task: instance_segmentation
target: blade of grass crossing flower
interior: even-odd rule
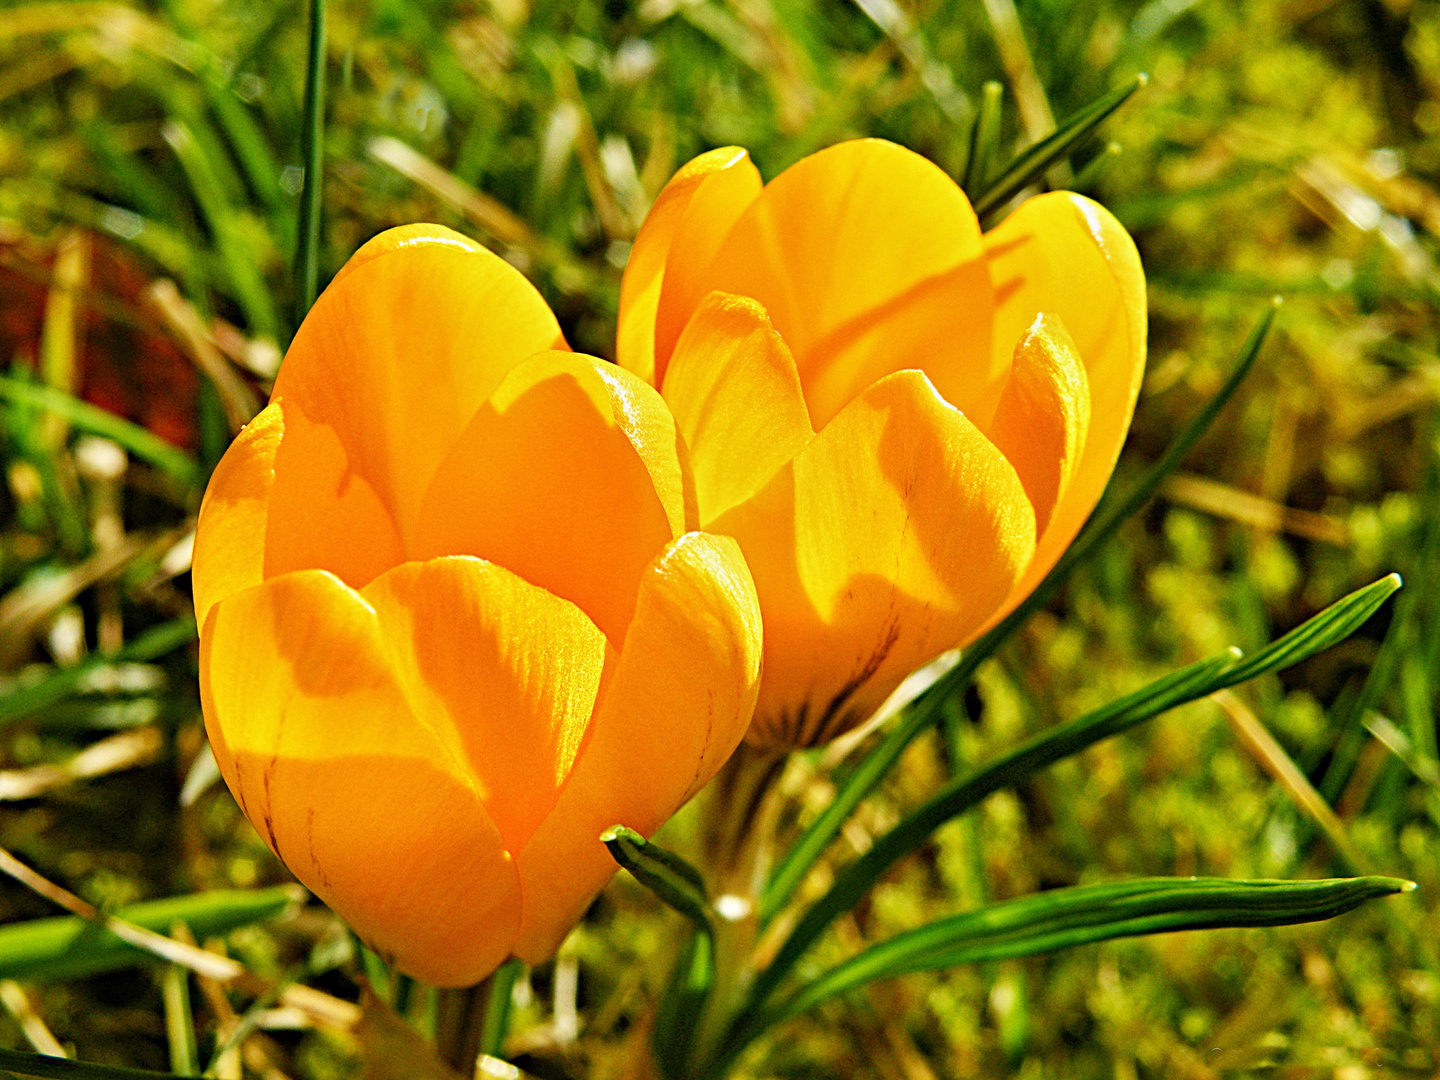
[[[44,1078],[48,1080],[174,1080],[175,1074],[124,1067],[102,1065],[16,1051],[0,1049],[0,1070],[6,1070],[18,1076]]]
[[[600,836],[615,860],[666,904],[707,932],[710,928],[707,899],[703,879],[698,871],[678,855],[646,839],[637,832],[624,826],[613,826]]]
[[[66,980],[119,969],[154,959],[149,954],[119,939],[95,923],[74,915],[8,924],[0,929],[0,977],[21,980]],[[159,933],[168,933],[176,923],[182,923],[202,939],[277,917],[296,903],[296,890],[292,885],[268,889],[248,891],[217,891],[143,902],[118,909],[115,913],[121,919]]]
[[[704,881],[699,872],[682,858],[623,826],[614,826],[600,836],[616,860],[663,902],[691,921],[695,929],[675,965],[659,1007],[652,1036],[652,1045],[663,1075],[671,1080],[684,1076],[695,1044],[694,1038],[715,978],[714,935]]]
[[[1054,164],[1066,156],[1094,132],[1096,128],[1146,83],[1147,77],[1143,74],[1102,96],[1064,121],[1053,134],[1035,143],[1016,156],[982,192],[977,192],[974,208],[983,228],[988,228],[994,224],[993,215],[1028,185],[1039,179]]]
[[[1104,501],[1079,535],[1033,592],[1012,613],[966,650],[959,663],[919,697],[872,751],[838,784],[835,796],[778,863],[761,894],[758,911],[762,927],[767,924],[784,905],[858,804],[879,784],[912,741],[936,719],[940,701],[966,687],[982,662],[994,653],[1023,622],[1051,598],[1074,569],[1117,531],[1126,520],[1142,507],[1200,439],[1252,369],[1272,326],[1280,303],[1277,297],[1247,337],[1229,377],[1138,483],[1123,496]]]
[[[987,81],[983,86],[978,110],[972,125],[966,166],[960,186],[972,197],[984,190],[997,155],[1002,116],[1003,85],[996,81]]]
[[[12,721],[65,699],[77,691],[91,673],[105,666],[119,662],[143,663],[160,658],[189,643],[197,636],[194,618],[182,617],[147,631],[114,656],[92,654],[76,665],[58,670],[38,683],[14,691],[0,698],[0,729]]]
[[[1126,936],[1209,928],[1289,925],[1332,918],[1376,898],[1414,889],[1413,883],[1383,876],[1295,882],[1168,878],[1148,879],[1059,889],[965,913],[906,932],[866,950],[809,983],[770,1016],[771,1023],[804,1012],[830,998],[876,980],[914,972],[936,970],[971,962],[1023,957]]]
[[[110,412],[58,390],[6,376],[0,376],[0,397],[13,403],[39,407],[63,418],[75,427],[111,439],[133,454],[186,486],[198,486],[200,474],[197,464],[185,453],[141,427]]]
[[[898,860],[922,846],[939,826],[978,804],[984,798],[1100,741],[1130,729],[1170,709],[1266,673],[1289,667],[1335,644],[1354,632],[1400,587],[1398,575],[1391,575],[1348,595],[1246,660],[1237,649],[1187,666],[1078,719],[1045,731],[945,786],[876,841],[869,850],[839,873],[829,890],[803,915],[768,967],[757,976],[741,1016],[758,1012],[795,964],[839,915],[851,909]]]
[[[294,271],[295,285],[295,326],[299,325],[318,294],[319,282],[319,251],[321,200],[323,185],[323,145],[324,129],[326,8],[324,0],[311,0],[306,79],[301,140],[304,174],[297,230],[297,242]]]

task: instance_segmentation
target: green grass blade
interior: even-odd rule
[[[803,915],[768,967],[757,976],[742,1014],[757,1013],[796,963],[839,915],[851,909],[897,861],[922,846],[939,826],[971,808],[996,791],[1017,784],[1050,765],[1107,738],[1122,733],[1170,709],[1251,678],[1288,667],[1338,643],[1359,628],[1399,587],[1398,575],[1391,575],[1346,596],[1248,659],[1235,650],[1189,665],[1078,719],[1045,731],[945,786],[875,842],[867,852],[840,872],[829,890]]]
[[[651,1042],[662,1076],[672,1080],[687,1076],[690,1059],[695,1051],[696,1037],[715,976],[714,941],[709,933],[697,930],[690,938],[678,959],[656,1013]]]
[[[116,937],[100,925],[73,915],[15,923],[0,927],[0,978],[52,981],[74,979],[154,961],[153,955]],[[185,923],[199,940],[277,917],[296,903],[297,895],[293,885],[249,891],[223,890],[149,901],[119,908],[114,915],[158,933],[168,933],[176,923]]]
[[[1369,900],[1413,889],[1414,884],[1382,876],[1297,882],[1161,878],[1059,889],[965,913],[906,932],[864,951],[809,983],[766,1019],[771,1023],[802,1013],[831,998],[879,979],[980,961],[1018,958],[1126,936],[1210,928],[1290,925],[1336,917]]]
[[[173,117],[162,128],[163,135],[181,166],[197,203],[210,230],[233,297],[243,309],[252,334],[278,339],[278,318],[270,292],[254,252],[241,227],[237,210],[228,198],[216,165],[206,148],[208,141],[198,138],[192,125]]]
[[[1290,632],[1234,665],[1214,689],[1229,687],[1272,671],[1283,670],[1346,639],[1378,611],[1385,601],[1403,586],[1400,575],[1393,573],[1345,596]]]
[[[0,1069],[8,1070],[18,1076],[46,1078],[50,1080],[174,1080],[175,1074],[125,1067],[100,1065],[61,1058],[0,1049]]]
[[[1146,76],[1141,75],[1099,98],[1061,123],[1055,132],[1018,154],[975,199],[974,208],[984,228],[993,223],[989,219],[1024,188],[1039,178],[1054,164],[1092,135],[1096,128],[1146,83]]]
[[[0,376],[0,397],[13,403],[42,408],[61,416],[75,427],[113,440],[136,457],[152,465],[186,486],[199,486],[200,468],[187,454],[145,429],[106,410],[90,404],[61,391],[6,376]]]
[[[512,959],[501,965],[490,978],[490,986],[487,996],[481,1034],[480,1053],[498,1058],[503,1057],[503,1045],[508,1032],[513,989],[524,968],[524,963],[517,959]]]
[[[148,662],[162,657],[194,640],[197,631],[194,619],[183,617],[148,630],[114,656],[92,654],[78,664],[58,670],[34,685],[26,686],[0,697],[0,728],[17,719],[54,704],[72,695],[92,671],[110,664],[124,662]]]
[[[758,911],[763,926],[783,907],[859,803],[879,784],[911,742],[937,718],[942,701],[966,687],[981,663],[995,652],[1022,623],[1051,599],[1073,570],[1108,540],[1130,516],[1143,506],[1201,438],[1251,370],[1272,327],[1279,303],[1277,298],[1250,333],[1228,378],[1139,482],[1123,496],[1103,502],[1079,535],[1033,592],[1014,611],[965,651],[959,663],[912,704],[875,749],[871,751],[837,787],[835,797],[778,863],[760,896]]]
[[[998,81],[987,81],[982,88],[980,104],[971,129],[971,137],[965,170],[960,185],[967,194],[977,194],[985,189],[997,154],[1001,127],[1003,87]]]
[[[694,1048],[694,1036],[708,1000],[715,973],[714,938],[705,886],[701,874],[682,858],[625,827],[616,825],[601,835],[615,860],[666,904],[688,919],[696,928],[677,961],[658,1009],[651,1042],[664,1077],[677,1078],[683,1075]]]
[[[295,285],[295,326],[299,325],[319,293],[319,267],[320,221],[323,184],[323,156],[325,84],[326,14],[325,0],[311,0],[306,79],[301,138],[302,160],[304,176],[299,213],[294,271]]]
[[[709,906],[703,879],[697,870],[679,856],[646,839],[633,829],[616,825],[605,831],[600,838],[606,845],[616,862],[627,870],[663,902],[691,921],[702,931],[710,931]]]

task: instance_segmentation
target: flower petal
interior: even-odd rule
[[[763,308],[755,300],[714,292],[700,306],[676,346],[663,383],[663,393],[691,456],[701,528],[727,509],[757,492],[813,435],[795,363],[784,341],[775,333]]]
[[[217,465],[206,489],[197,524],[193,558],[192,585],[197,621],[202,627],[212,606],[229,595],[262,582],[264,575],[264,551],[269,499],[274,481],[274,467],[285,424],[279,405],[270,405],[244,426]]]
[[[1090,421],[1090,398],[1085,368],[1058,317],[1041,313],[1017,344],[1009,378],[987,435],[1014,467],[1036,512],[1037,532],[1042,538],[1055,506],[1064,496],[1083,455]]]
[[[684,165],[660,192],[636,236],[622,281],[617,339],[618,363],[653,385],[659,386],[671,348],[699,297],[693,271],[707,264],[738,215],[760,192],[761,180],[745,149],[725,147],[706,152]]]
[[[1009,350],[1042,311],[1059,315],[1087,371],[1091,402],[1091,422],[1082,459],[1040,542],[1033,565],[999,616],[1014,608],[1054,564],[1094,508],[1112,472],[1129,427],[1143,374],[1146,350],[1146,291],[1143,271],[1132,239],[1108,211],[1089,199],[1072,193],[1054,192],[1029,199],[984,238],[997,301],[995,350]]]
[[[755,578],[765,623],[765,676],[750,739],[760,744],[809,745],[827,740],[866,717],[913,668],[969,638],[1017,582],[1034,549],[1034,513],[1013,467],[964,415],[944,401],[921,371],[904,371],[884,378],[851,403],[754,497],[718,518],[712,530],[736,537]]]
[[[243,810],[290,869],[381,954],[414,977],[439,985],[468,985],[487,975],[510,953],[520,919],[520,890],[515,865],[466,776],[445,746],[410,712],[390,664],[376,614],[355,592],[325,571],[286,574],[214,604],[201,637],[201,691],[205,719],[218,764]]]
[[[465,555],[404,564],[371,582],[361,595],[377,612],[393,666],[413,712],[434,731],[456,760],[463,761],[509,852],[520,851],[553,805],[569,773],[590,719],[606,661],[607,640],[580,609],[494,564]]]
[[[644,573],[635,614],[613,675],[603,692],[587,740],[555,808],[517,858],[527,902],[516,955],[532,963],[548,958],[616,867],[598,835],[612,825],[623,824],[649,836],[713,775],[743,737],[755,702],[761,650],[761,625],[753,584],[737,546],[728,538],[692,532],[675,541]]]
[[[948,176],[921,156],[884,140],[868,139],[842,143],[805,158],[770,182],[734,225],[704,276],[705,286],[758,299],[794,353],[814,425],[821,427],[868,384],[897,369],[925,369],[947,400],[978,418],[987,421],[1010,358],[992,359],[990,340],[992,304],[979,227],[966,197]]]
[[[565,347],[556,321],[538,292],[512,266],[457,234],[435,225],[383,234],[362,248],[316,303],[295,337],[277,380],[274,396],[300,406],[313,421],[333,428],[355,472],[366,479],[394,518],[403,539],[408,539],[421,497],[432,475],[474,413],[515,364],[538,351]]]
[[[420,513],[411,556],[422,559],[451,554],[475,555],[506,567],[530,582],[578,605],[614,643],[622,642],[634,608],[637,587],[648,563],[694,519],[694,492],[679,456],[682,444],[661,396],[634,375],[596,359],[563,352],[538,355],[517,367],[471,421],[436,474]]]
[[[324,568],[356,589],[404,559],[399,534],[387,508],[349,454],[338,433],[331,425],[313,422],[301,406],[277,397],[268,408],[281,411],[283,432],[273,464],[274,472],[264,536],[264,574],[267,579],[296,570]]]

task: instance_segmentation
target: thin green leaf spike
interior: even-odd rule
[[[767,1017],[767,1025],[802,1013],[835,996],[879,979],[980,961],[1017,958],[1127,936],[1210,928],[1287,925],[1328,919],[1344,913],[1369,900],[1415,889],[1415,883],[1381,876],[1296,882],[1263,880],[1153,878],[1053,890],[940,920],[904,933],[865,950],[809,983]]]
[[[1003,86],[997,81],[988,81],[983,85],[979,108],[972,125],[968,157],[965,170],[961,180],[961,186],[968,194],[983,192],[993,167],[998,147],[1001,123],[1001,106],[1003,95]]]
[[[997,178],[978,193],[973,208],[983,227],[989,227],[996,212],[1092,134],[1096,128],[1148,81],[1148,77],[1142,73],[1129,82],[1100,97],[1061,123],[1055,132],[1021,152],[1005,167]]]
[[[304,176],[299,213],[294,275],[296,292],[295,325],[299,325],[318,295],[320,223],[323,176],[324,103],[325,93],[324,77],[326,24],[326,0],[311,0],[307,68],[301,141]]]
[[[706,932],[710,930],[709,906],[703,879],[698,871],[678,855],[646,839],[637,832],[625,826],[618,825],[606,830],[600,837],[616,861],[665,903]]]
[[[876,841],[866,853],[842,870],[828,891],[805,912],[768,966],[758,974],[727,1042],[733,1044],[762,1014],[768,1001],[798,961],[839,915],[851,909],[897,861],[922,846],[939,826],[971,808],[996,791],[1017,784],[1033,774],[1104,739],[1122,733],[1170,709],[1263,674],[1285,669],[1345,639],[1369,619],[1402,584],[1394,573],[1348,595],[1247,659],[1237,648],[1185,667],[1078,719],[1046,731],[946,785]]]

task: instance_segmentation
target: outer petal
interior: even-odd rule
[[[717,771],[745,734],[755,700],[761,652],[761,624],[753,584],[736,544],[728,538],[693,532],[679,539],[645,571],[635,614],[613,677],[602,694],[587,742],[555,807],[518,859],[527,902],[516,955],[533,964],[549,956],[616,868],[598,835],[609,826],[622,823],[649,836]]]
[[[193,559],[192,586],[198,624],[203,626],[211,606],[227,596],[262,582],[264,574],[264,542],[267,526],[268,504],[274,481],[274,467],[283,432],[283,416],[278,405],[270,405],[258,415],[238,434],[216,467],[205,492],[197,525]]]
[[[336,910],[363,937],[410,975],[440,985],[467,985],[486,975],[510,953],[520,919],[520,891],[515,866],[468,779],[446,747],[410,711],[389,663],[376,614],[357,594],[327,572],[311,570],[273,579],[214,604],[201,637],[201,691],[207,730],[226,781],[250,820],[301,881]]]
[[[328,424],[314,422],[298,404],[277,397],[267,409],[281,410],[283,433],[274,462],[274,475],[264,537],[264,572],[266,579],[295,570],[319,568],[328,570],[353,587],[359,587],[404,559],[398,529],[388,510],[343,443],[339,432]]]
[[[761,178],[744,149],[726,146],[703,154],[683,166],[660,192],[635,239],[622,281],[617,339],[618,363],[658,387],[671,348],[699,298],[694,271],[707,265],[730,226],[761,190]],[[663,331],[657,321],[664,293],[665,297]],[[657,371],[657,338],[663,341]]]
[[[302,407],[309,419],[332,428],[348,456],[349,468],[372,486],[406,540],[428,481],[473,414],[515,364],[538,351],[565,347],[557,323],[540,295],[512,266],[457,234],[437,226],[421,226],[382,235],[363,247],[315,304],[295,337],[276,383],[275,396]],[[323,519],[309,527],[325,528]]]
[[[622,641],[635,604],[636,591],[646,566],[694,517],[693,487],[686,493],[687,471],[680,461],[682,444],[660,395],[632,374],[595,359],[566,353],[537,355],[515,369],[472,420],[437,473],[420,512],[412,554],[421,559],[450,554],[470,554],[495,562],[578,606],[616,643]]]
[[[394,668],[412,710],[465,766],[508,851],[520,851],[551,808],[569,773],[591,717],[607,656],[606,639],[580,609],[496,565],[464,555],[402,565],[367,585],[361,596],[376,609]]]
[[[689,450],[702,529],[728,508],[750,497],[814,436],[793,357],[757,301],[722,293],[712,293],[700,306],[677,344],[664,381],[663,394]]]
[[[749,738],[759,744],[810,745],[830,739],[866,716],[917,666],[969,637],[1011,590],[1034,551],[1034,513],[1013,467],[964,415],[941,399],[922,372],[904,371],[881,380],[850,404],[756,496],[718,518],[712,529],[736,537],[754,576],[765,622],[765,676]]]
[[[841,143],[804,159],[773,180],[734,225],[705,275],[706,287],[752,297],[762,304],[795,355],[813,422],[820,428],[868,384],[895,370],[923,367],[946,398],[980,422],[989,420],[1010,356],[991,360],[992,302],[979,228],[967,199],[953,181],[929,161],[895,144],[873,139]]]
[[[1131,238],[1107,210],[1085,197],[1060,191],[1029,199],[984,238],[997,300],[995,348],[1000,351],[1019,339],[1041,310],[1060,316],[1087,370],[1091,399],[1091,424],[1082,460],[1041,541],[1032,567],[997,617],[1011,610],[1050,569],[1093,509],[1109,478],[1128,430],[1143,374],[1146,349],[1146,294],[1143,270]]]
[[[1038,534],[1042,537],[1056,505],[1064,498],[1084,453],[1090,420],[1090,399],[1086,371],[1062,323],[1057,317],[1039,314],[1016,347],[1010,375],[987,435],[1015,468],[1036,512]]]

